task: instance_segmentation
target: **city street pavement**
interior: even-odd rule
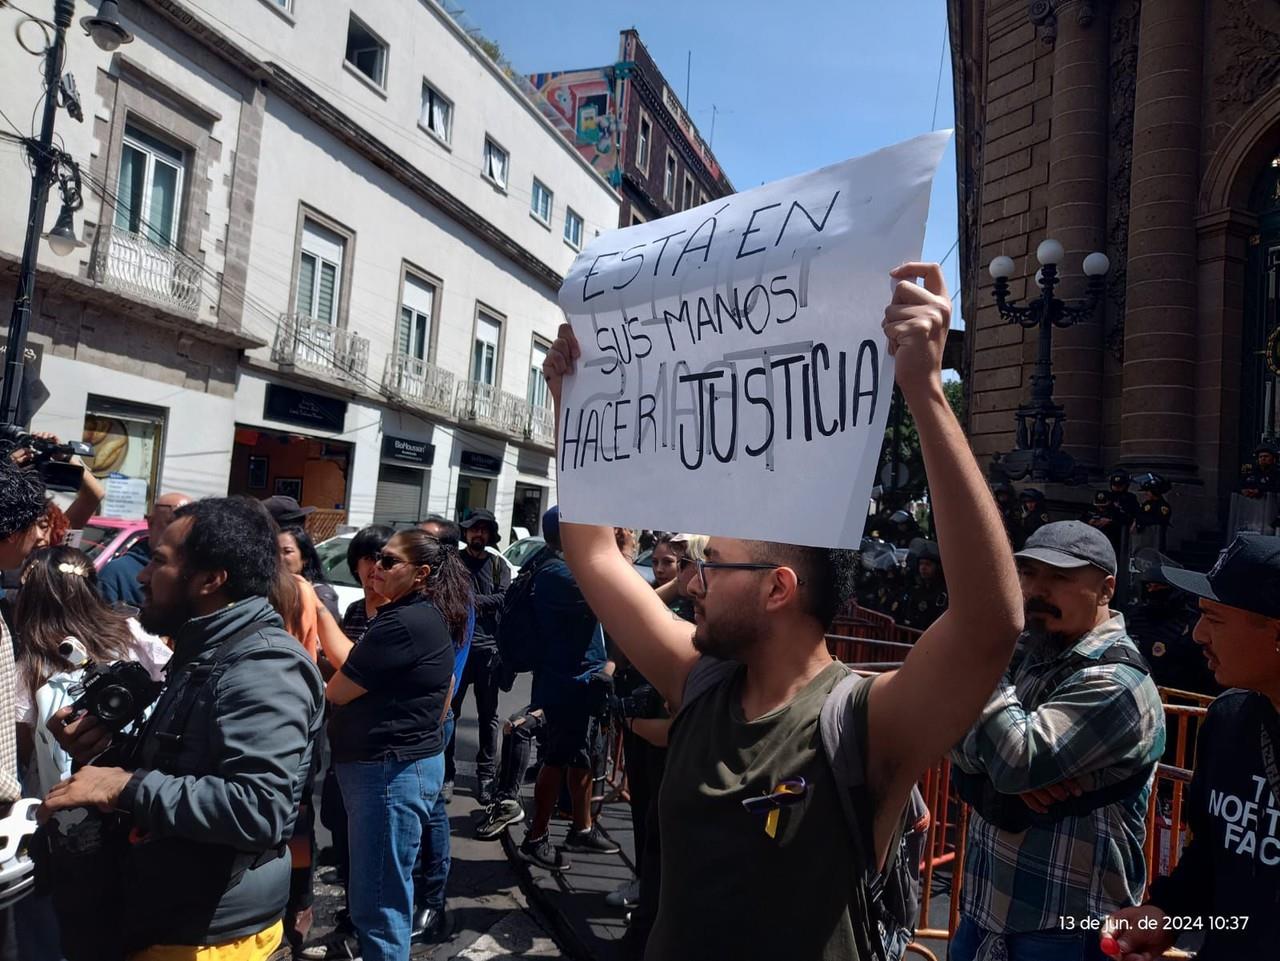
[[[450,806],[452,867],[447,891],[454,932],[444,944],[413,947],[412,959],[487,961],[522,958],[559,958],[563,956],[550,933],[532,912],[520,889],[518,875],[498,843],[476,841],[472,834],[480,813],[475,801],[474,758],[478,738],[473,700],[468,696],[458,728],[457,765],[459,778]],[[334,913],[343,907],[342,888],[332,882],[333,868],[322,859],[317,871],[314,939],[332,931]],[[512,692],[500,696],[500,716],[504,718],[528,703],[529,677],[522,674]],[[317,842],[321,852],[330,845],[329,833],[317,822]]]

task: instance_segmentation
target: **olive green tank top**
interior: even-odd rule
[[[849,912],[853,874],[851,838],[837,788],[819,736],[819,716],[825,697],[846,673],[842,665],[833,662],[782,708],[748,723],[742,714],[741,697],[745,668],[722,665],[729,677],[684,707],[673,723],[659,805],[662,852],[661,885],[658,916],[648,943],[645,961],[749,961],[753,959],[859,961]],[[774,836],[767,834],[767,815],[745,811],[742,799],[770,794],[781,781],[802,777],[808,787],[802,801],[780,809]]]

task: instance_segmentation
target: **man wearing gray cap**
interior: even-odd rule
[[[1101,961],[1098,937],[1087,926],[1114,910],[1139,903],[1146,882],[1143,846],[1152,773],[1164,749],[1164,715],[1158,691],[1119,614],[1111,610],[1117,564],[1113,547],[1102,532],[1080,521],[1049,523],[1032,533],[1016,557],[1027,623],[1006,674],[971,731],[952,753],[957,791],[973,806],[968,832],[960,923],[949,952],[951,961],[997,957],[1015,961]]]

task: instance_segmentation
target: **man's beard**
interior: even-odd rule
[[[702,623],[696,627],[693,639],[694,648],[701,654],[723,660],[741,661],[745,653],[755,646],[759,639],[758,620],[739,616],[719,619],[714,624],[707,620],[705,610]]]
[[[148,595],[139,613],[139,623],[143,629],[149,633],[159,636],[175,637],[181,629],[193,615],[189,600],[185,597],[181,597],[171,603],[162,605]]]
[[[1024,604],[1025,627],[1031,647],[1061,649],[1070,638],[1062,632],[1047,630],[1047,617],[1061,618],[1061,612],[1057,607],[1038,599],[1032,599]]]

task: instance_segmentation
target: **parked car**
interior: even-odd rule
[[[99,571],[109,562],[127,552],[141,540],[147,538],[148,526],[145,520],[127,520],[94,516],[79,533],[80,538],[78,546],[93,561],[95,569]]]
[[[513,567],[517,571],[545,546],[545,538],[536,535],[522,538],[509,545],[503,553],[504,557]]]

